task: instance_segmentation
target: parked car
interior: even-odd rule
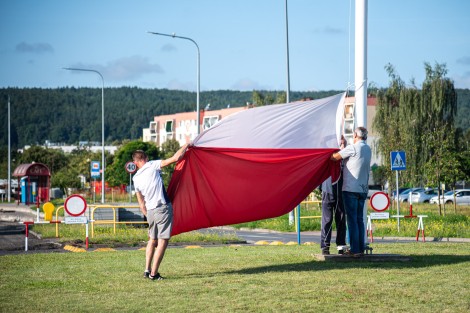
[[[441,204],[445,203],[441,200],[445,197],[452,196],[453,198],[454,191],[446,191],[443,196],[442,194],[440,197],[441,201],[440,200]],[[437,195],[430,198],[429,203],[434,204],[439,204],[438,197]]]
[[[411,198],[410,203],[429,203],[431,198],[438,195],[438,193],[437,189],[426,189],[428,190],[417,191],[413,191],[411,194]]]
[[[451,204],[454,202],[454,198],[456,202],[456,203],[460,205],[470,205],[470,189],[460,189],[455,191],[455,198],[453,194],[446,196],[444,196],[444,198],[443,202],[447,204]]]
[[[410,193],[415,192],[424,191],[424,188],[420,187],[416,188],[411,188],[406,190],[401,193],[400,193],[398,198],[400,202],[408,202],[408,199],[410,195]]]
[[[399,197],[401,194],[408,193],[410,192],[410,188],[406,188],[402,190],[401,189],[403,188],[400,188],[398,195]],[[393,198],[395,202],[397,199],[396,192],[393,192]]]
[[[399,194],[406,190],[410,189],[409,188],[401,187],[398,189],[400,191],[398,192]],[[396,194],[396,190],[393,190],[392,193],[392,197],[394,197],[395,199]]]
[[[368,193],[367,197],[368,199],[374,194],[377,192],[381,192],[382,190],[380,185],[369,185]]]

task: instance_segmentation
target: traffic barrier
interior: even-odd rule
[[[117,221],[116,209],[125,208],[133,209],[133,208],[141,210],[138,205],[120,205],[102,205],[90,206],[90,208],[93,207],[91,211],[91,218],[92,222],[91,223],[92,227],[91,232],[91,238],[95,237],[94,236],[94,228],[95,224],[113,224],[113,233],[116,234],[116,224],[149,224],[145,221]],[[95,219],[95,211],[101,209],[112,209],[113,213],[113,219],[109,220],[109,219],[105,220]]]
[[[370,236],[369,239],[370,237],[370,242],[373,243],[373,233],[371,220],[371,216],[369,214],[368,216],[367,223],[367,227],[366,229],[367,233],[366,235]]]
[[[422,233],[422,237],[424,243],[425,241],[424,225],[423,218],[425,217],[429,217],[426,215],[418,215],[419,220],[418,225],[416,239],[416,241],[418,241],[420,230]]]
[[[301,217],[300,214],[300,208],[302,203],[306,204],[309,203],[313,202],[317,203],[321,203],[321,201],[304,201],[300,203],[299,203],[295,209],[294,210],[294,214],[295,228],[297,235],[297,244],[300,245],[301,243],[300,226],[300,222],[301,218],[321,218],[321,216],[309,216]]]

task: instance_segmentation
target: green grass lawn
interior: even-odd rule
[[[320,251],[319,246],[221,246],[197,249],[172,248],[168,250],[161,268],[161,274],[168,278],[164,281],[152,281],[141,278],[144,267],[144,250],[120,250],[111,252],[61,253],[38,253],[0,256],[0,312],[37,311],[42,312],[262,312],[468,312],[470,308],[470,243],[430,243],[372,244],[375,253],[400,254],[412,257],[410,262],[368,262],[361,260],[346,262],[317,261],[311,255]]]

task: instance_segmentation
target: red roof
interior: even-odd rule
[[[13,176],[19,177],[24,176],[51,176],[50,172],[47,166],[41,163],[30,163],[28,164],[22,164],[17,167],[13,172]]]

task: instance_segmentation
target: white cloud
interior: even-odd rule
[[[48,43],[41,42],[37,43],[30,43],[22,42],[18,44],[17,44],[15,48],[15,51],[21,53],[32,53],[36,54],[49,53],[53,53],[54,51],[53,46]]]
[[[170,44],[166,44],[162,46],[160,50],[164,52],[167,52],[176,51],[177,49],[174,45]]]
[[[168,83],[166,88],[172,90],[178,90],[195,91],[196,89],[196,87],[194,83],[188,83],[181,82],[177,80],[172,80],[169,82]]]
[[[112,81],[125,81],[134,80],[146,74],[155,73],[164,73],[163,69],[157,64],[153,64],[149,63],[148,59],[144,57],[135,55],[130,57],[124,57],[110,62],[104,66],[95,64],[85,64],[81,63],[73,65],[72,67],[97,70],[104,76],[105,80]]]
[[[231,89],[236,90],[244,91],[261,90],[267,90],[271,89],[261,85],[258,82],[254,81],[249,78],[242,78],[235,82],[231,87]]]
[[[470,56],[465,56],[463,57],[462,57],[456,60],[458,61],[455,61],[459,64],[468,65],[470,65]]]
[[[318,33],[330,35],[333,35],[342,34],[346,32],[342,29],[329,26],[325,26],[325,27],[321,29],[319,28],[314,29],[313,33]]]
[[[454,84],[455,88],[464,89],[470,89],[470,71],[466,71],[463,75],[455,75],[451,78],[454,80]]]

